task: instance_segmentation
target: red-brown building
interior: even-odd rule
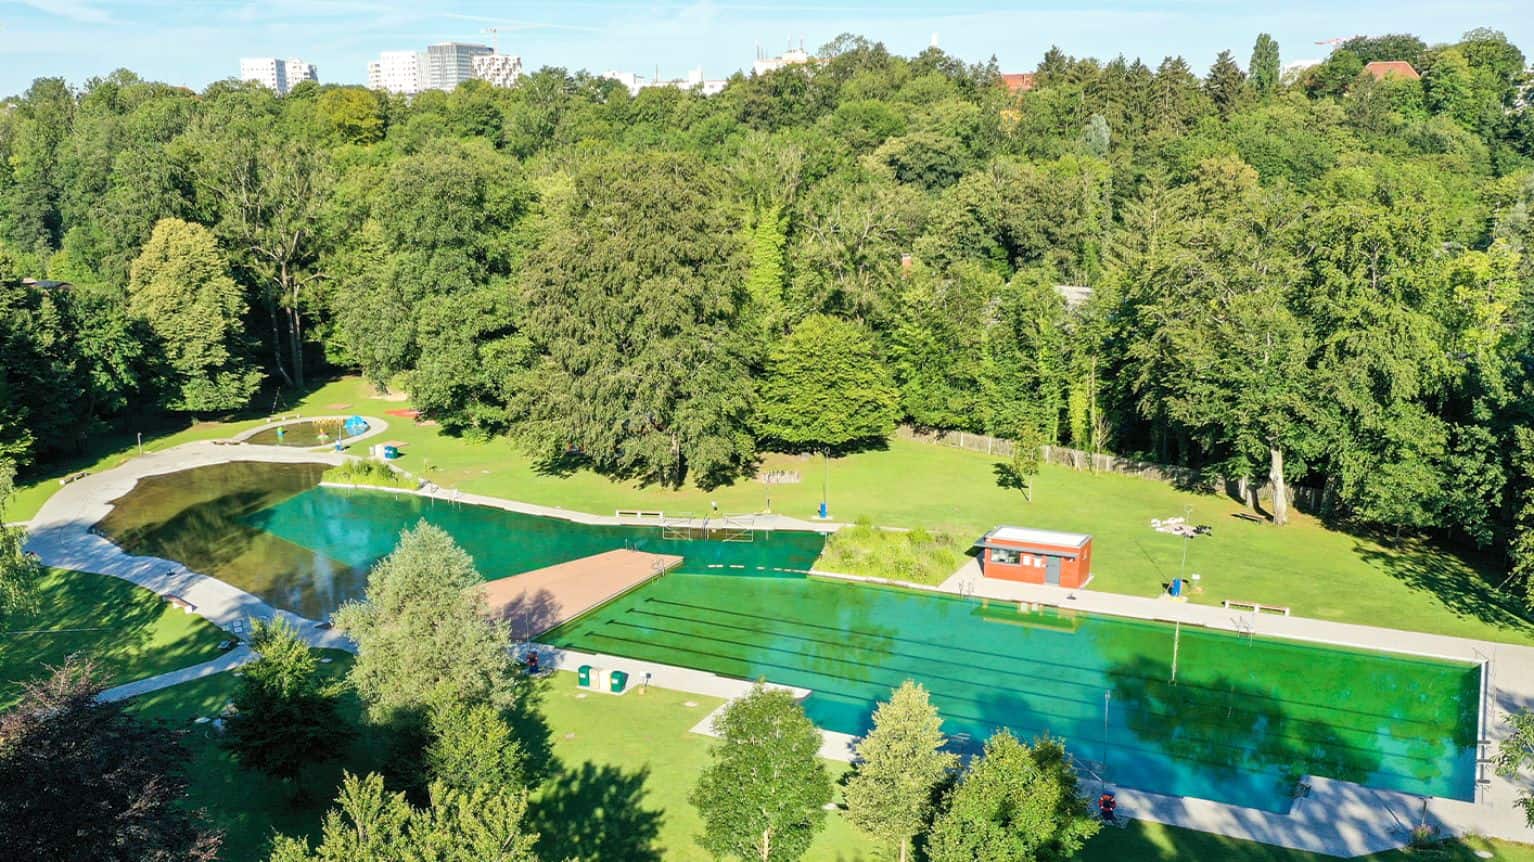
[[[999,76],[1000,83],[1013,93],[1027,92],[1033,89],[1035,85],[1035,73],[1004,73]]]
[[[1403,61],[1373,61],[1365,65],[1364,71],[1368,73],[1376,80],[1383,80],[1390,77],[1398,78],[1404,80],[1419,80],[1421,76],[1409,62]]]
[[[1074,588],[1085,586],[1091,576],[1092,535],[1006,526],[1000,526],[990,531],[975,544],[980,550],[979,559],[984,577]]]

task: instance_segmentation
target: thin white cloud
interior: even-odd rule
[[[109,24],[112,20],[110,14],[104,9],[80,0],[17,0],[20,4],[53,16],[64,18],[80,23],[91,24]]]

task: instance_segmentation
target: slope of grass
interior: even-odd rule
[[[50,569],[40,583],[39,613],[7,621],[0,631],[0,710],[14,702],[21,691],[16,683],[42,675],[48,666],[59,665],[71,654],[92,657],[111,684],[128,682],[218,658],[217,644],[227,636],[200,617],[177,610],[150,591],[112,576]]]
[[[902,439],[891,440],[887,448],[832,459],[828,467],[820,459],[770,453],[763,458],[762,470],[798,472],[801,482],[768,486],[749,480],[709,491],[689,487],[675,490],[611,480],[587,470],[543,469],[505,440],[471,440],[443,435],[436,427],[385,416],[385,411],[407,405],[376,397],[369,385],[354,377],[325,384],[288,409],[308,414],[354,412],[385,418],[391,423],[385,437],[405,443],[399,466],[444,487],[595,513],[627,508],[702,513],[715,504],[724,512],[772,511],[812,518],[827,483],[832,518],[950,533],[963,545],[994,525],[1007,523],[1095,534],[1093,588],[1145,596],[1158,596],[1162,585],[1182,573],[1200,573],[1204,590],[1192,600],[1211,603],[1232,599],[1287,606],[1303,616],[1518,643],[1534,643],[1534,627],[1511,598],[1495,591],[1493,567],[1422,542],[1391,544],[1334,530],[1303,514],[1281,529],[1239,518],[1241,506],[1223,497],[1182,491],[1160,482],[1046,465],[1034,484],[1033,503],[997,479],[997,459],[978,453]],[[1187,565],[1183,566],[1184,540],[1151,530],[1150,519],[1186,515],[1214,531],[1186,543]],[[156,449],[199,437],[226,436],[259,420],[196,427],[153,441]],[[27,517],[58,485],[43,479],[25,486],[9,517]],[[98,459],[97,466],[109,466],[132,454],[120,448]]]

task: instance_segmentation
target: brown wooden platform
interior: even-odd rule
[[[627,591],[680,565],[684,559],[679,556],[618,549],[488,582],[479,588],[485,595],[491,617],[509,622],[513,637],[519,641],[529,640]]]

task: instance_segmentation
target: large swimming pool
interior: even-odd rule
[[[1014,604],[811,578],[677,573],[665,576],[544,636],[554,646],[619,655],[813,689],[805,708],[818,726],[855,735],[867,731],[874,706],[906,678],[927,686],[950,734],[967,734],[979,741],[1004,726],[1026,739],[1046,732],[1064,738],[1072,753],[1110,783],[1276,811],[1287,811],[1299,777],[1313,774],[1417,794],[1472,799],[1480,675],[1478,666],[1256,638],[1156,623],[1054,611],[1022,614]],[[1177,681],[1171,682],[1174,638],[1177,643]]]
[[[1480,678],[1478,666],[1260,638],[1068,612],[1022,613],[1012,604],[820,579],[783,571],[808,570],[821,550],[822,537],[811,533],[758,533],[753,543],[666,539],[657,528],[593,526],[383,492],[316,487],[323,467],[238,462],[141,480],[99,527],[130,550],[175,559],[313,618],[362,593],[367,567],[391,550],[400,531],[424,519],[452,533],[488,578],[499,578],[621,546],[684,555],[684,566],[544,636],[550,644],[809,688],[808,713],[824,729],[864,733],[877,702],[908,677],[927,685],[950,733],[980,741],[1003,726],[1027,739],[1045,732],[1063,738],[1076,759],[1110,783],[1276,811],[1287,811],[1300,776],[1313,774],[1417,794],[1472,799]]]

